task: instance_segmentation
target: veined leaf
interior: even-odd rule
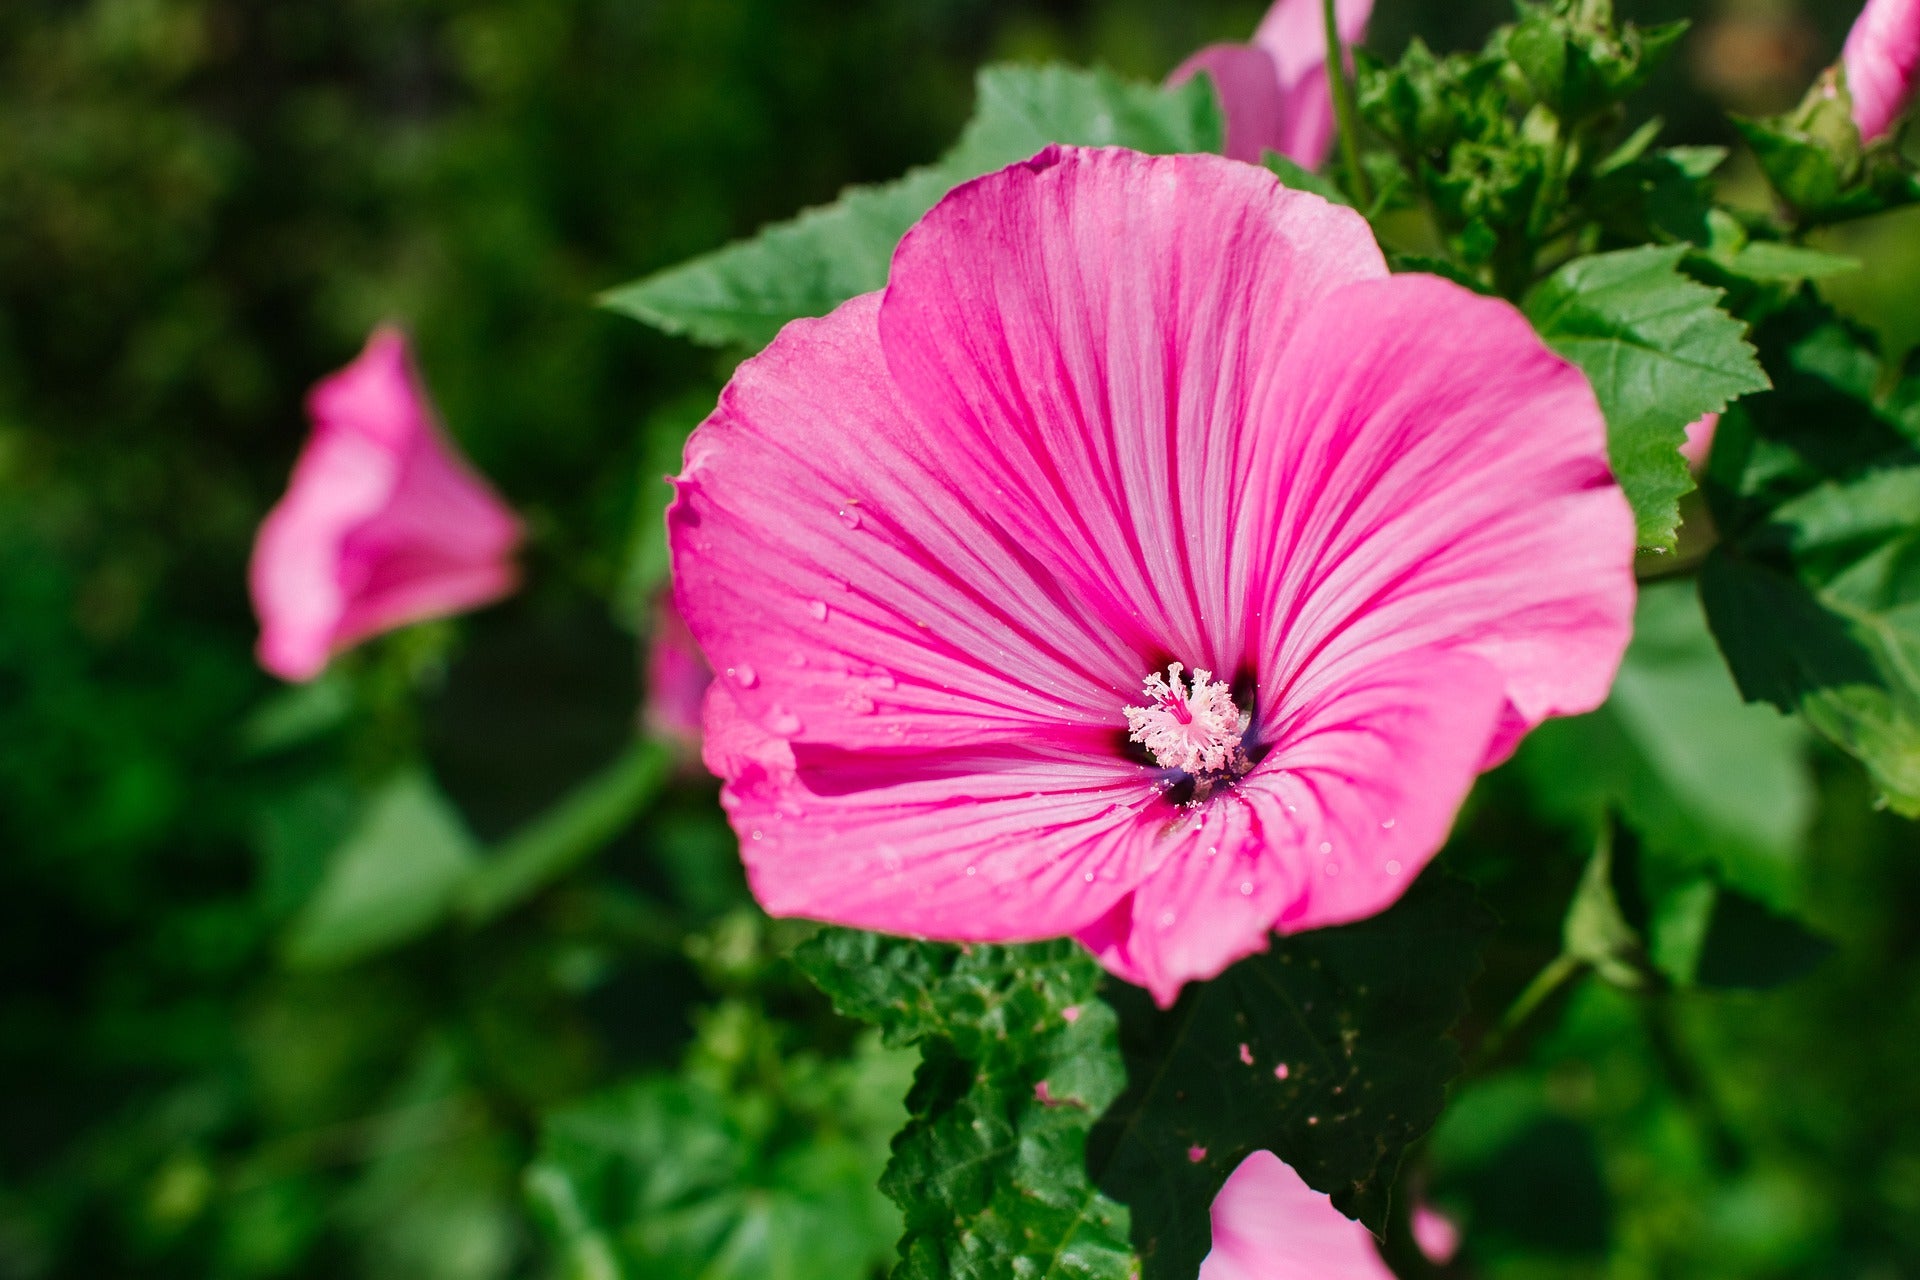
[[[980,72],[975,115],[955,147],[941,161],[883,185],[851,188],[837,201],[761,231],[759,235],[606,293],[603,304],[659,328],[710,345],[764,346],[791,319],[825,314],[846,300],[885,285],[893,250],[907,230],[954,185],[1029,157],[1050,143],[1123,146],[1152,153],[1218,151],[1223,129],[1211,85],[1203,76],[1172,90],[1129,81],[1103,70],[998,66]]]
[[[1685,246],[1636,248],[1572,261],[1528,296],[1525,309],[1548,345],[1587,372],[1608,421],[1611,465],[1635,512],[1641,546],[1672,549],[1679,520],[1678,499],[1695,486],[1685,461],[1678,452],[1688,425],[1702,416],[1723,410],[1735,399],[1770,386],[1740,322],[1719,308],[1720,292],[1687,278],[1679,269]]]

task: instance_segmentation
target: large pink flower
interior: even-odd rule
[[[1313,169],[1325,162],[1337,133],[1328,72],[1328,48],[1321,0],[1276,0],[1249,44],[1218,44],[1205,47],[1182,63],[1169,77],[1169,84],[1177,85],[1204,71],[1215,81],[1226,123],[1225,155],[1257,164],[1269,149]],[[1336,19],[1342,40],[1351,45],[1364,39],[1374,0],[1337,0]]]
[[[291,681],[319,675],[333,654],[367,637],[405,624],[470,609],[511,592],[517,580],[511,556],[521,537],[519,521],[444,439],[411,369],[406,341],[399,331],[375,331],[357,360],[314,387],[307,404],[314,426],[286,493],[261,525],[249,574],[261,628],[258,655],[263,667]]]
[[[1225,1183],[1211,1207],[1212,1249],[1200,1268],[1198,1280],[1394,1280],[1367,1229],[1339,1212],[1328,1197],[1312,1190],[1297,1173],[1268,1150],[1259,1150],[1247,1157]]]
[[[759,899],[770,911],[913,935],[987,941],[1078,935],[1110,969],[1170,1001],[1180,987],[1265,946],[1268,935],[1360,919],[1393,903],[1438,848],[1471,781],[1540,719],[1601,703],[1627,639],[1633,602],[1634,521],[1606,466],[1604,423],[1584,377],[1545,348],[1515,309],[1432,277],[1390,276],[1363,219],[1218,157],[1053,148],[952,192],[901,243],[887,289],[790,327],[737,374],[689,445],[669,523],[679,607],[716,671],[705,744]]]
[[[1853,116],[1864,140],[1871,144],[1887,136],[1913,100],[1920,71],[1920,0],[1869,0],[1845,43],[1843,58],[1848,87],[1853,103]]]

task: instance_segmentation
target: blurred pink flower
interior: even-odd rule
[[[1847,83],[1853,104],[1853,117],[1865,141],[1870,144],[1887,136],[1913,100],[1920,71],[1920,0],[1869,0],[1852,29],[1842,53]]]
[[[1413,1206],[1410,1223],[1411,1233],[1416,1245],[1427,1260],[1437,1266],[1444,1266],[1450,1263],[1457,1254],[1462,1242],[1461,1230],[1454,1220],[1425,1200],[1420,1198]]]
[[[354,362],[316,385],[307,402],[313,428],[285,494],[260,526],[250,569],[251,592],[261,628],[257,657],[267,670],[290,681],[318,676],[334,654],[372,635],[425,619],[459,613],[511,593],[517,580],[511,557],[522,535],[518,520],[443,436],[411,368],[406,339],[395,329],[377,330]]]
[[[1328,1197],[1311,1189],[1294,1170],[1269,1151],[1260,1150],[1247,1157],[1225,1183],[1211,1207],[1212,1250],[1201,1265],[1198,1280],[1393,1280],[1393,1273],[1382,1259],[1371,1232],[1336,1209]]]
[[[1680,446],[1680,452],[1696,473],[1705,467],[1720,420],[1720,414],[1709,414],[1687,426],[1684,443]]]
[[[649,732],[697,753],[702,739],[702,705],[713,676],[694,639],[668,593],[663,593],[656,602],[647,660],[644,723]]]
[[[738,370],[711,418],[691,437],[668,519],[678,606],[719,676],[707,697],[705,746],[760,901],[772,912],[920,936],[1001,941],[1072,935],[1162,1002],[1285,933],[1360,919],[1393,903],[1438,849],[1471,782],[1545,716],[1590,710],[1604,699],[1627,639],[1634,600],[1632,514],[1607,470],[1605,427],[1585,377],[1544,347],[1516,309],[1432,277],[1390,275],[1362,217],[1216,157],[1055,148],[957,189],[904,238],[886,289],[794,325]]]
[[[1201,49],[1176,68],[1167,81],[1176,86],[1205,71],[1215,82],[1226,121],[1226,156],[1258,164],[1266,151],[1275,151],[1308,168],[1317,168],[1326,160],[1337,132],[1327,66],[1328,52],[1321,0],[1276,0],[1248,44],[1215,44]],[[1337,0],[1337,22],[1342,40],[1350,45],[1364,39],[1374,0]]]

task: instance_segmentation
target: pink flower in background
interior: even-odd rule
[[[319,675],[334,654],[372,635],[425,619],[459,613],[509,594],[517,582],[512,556],[522,534],[518,520],[443,436],[411,368],[406,340],[396,329],[376,330],[355,362],[316,385],[307,402],[313,428],[285,495],[261,524],[250,568],[252,597],[262,627],[257,653],[264,668],[290,681]]]
[[[1196,52],[1170,74],[1169,84],[1177,85],[1204,71],[1214,79],[1226,121],[1226,156],[1258,164],[1266,151],[1275,151],[1310,169],[1323,164],[1337,135],[1328,70],[1328,51],[1321,0],[1276,0],[1249,44],[1215,44]],[[1350,45],[1364,39],[1374,0],[1337,0],[1337,23],[1342,40]]]
[[[1436,1266],[1446,1266],[1456,1257],[1462,1242],[1462,1235],[1459,1226],[1453,1219],[1424,1199],[1420,1199],[1413,1206],[1410,1222],[1411,1233],[1415,1243],[1425,1258]]]
[[[1686,429],[1685,439],[1679,451],[1696,473],[1705,468],[1720,419],[1720,414],[1709,414],[1691,423]]]
[[[1920,71],[1920,0],[1869,0],[1845,43],[1843,58],[1848,88],[1853,100],[1853,117],[1865,141],[1871,144],[1887,136],[1913,100]]]
[[[1370,1231],[1335,1208],[1328,1197],[1310,1188],[1294,1170],[1269,1151],[1260,1150],[1247,1157],[1225,1183],[1211,1207],[1212,1250],[1202,1264],[1197,1280],[1393,1280],[1393,1272],[1384,1264]]]
[[[1395,902],[1441,844],[1472,780],[1545,716],[1590,710],[1604,699],[1628,636],[1634,596],[1634,520],[1607,470],[1604,423],[1584,377],[1544,347],[1515,309],[1431,277],[1389,276],[1364,219],[1220,157],[1055,148],[949,194],[901,243],[887,289],[788,328],[738,371],[713,415],[690,439],[669,520],[678,606],[718,675],[706,705],[707,752],[759,900],[772,912],[918,936],[1001,941],[1072,935],[1161,1001],[1286,933],[1363,918]]]
[[[647,659],[644,722],[647,731],[696,752],[700,749],[704,698],[714,676],[669,594],[662,594],[655,606]]]

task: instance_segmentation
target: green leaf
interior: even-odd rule
[[[1558,818],[1580,821],[1597,832],[1616,812],[1640,835],[1649,856],[1695,874],[1703,871],[1785,909],[1794,903],[1805,836],[1813,814],[1814,792],[1804,732],[1796,721],[1743,700],[1722,659],[1691,583],[1667,581],[1642,588],[1633,637],[1606,706],[1586,716],[1547,722],[1528,738],[1516,761],[1543,809]]]
[[[1759,121],[1736,118],[1734,122],[1776,191],[1806,225],[1823,225],[1877,215],[1920,202],[1920,183],[1894,151],[1888,148],[1864,149],[1844,94],[1827,95],[1817,89],[1808,95],[1807,104],[1787,118]]]
[[[1096,1191],[1086,1170],[1086,1141],[1094,1121],[1125,1085],[1114,1013],[1097,998],[1104,974],[1083,947],[1068,940],[1018,947],[956,947],[828,929],[795,952],[795,960],[844,1013],[879,1025],[888,1045],[920,1044],[924,1058],[908,1101],[911,1120],[897,1139],[882,1185],[908,1215],[896,1280],[999,1280],[1004,1276],[1124,1279],[1134,1274],[1127,1209]]]
[[[288,963],[302,967],[329,967],[347,964],[415,938],[437,925],[478,860],[475,844],[453,807],[424,774],[409,772],[396,778],[374,797],[361,821],[331,856],[321,884],[292,923],[283,948]]]
[[[1688,250],[1677,246],[1626,250],[1578,259],[1562,268],[1527,297],[1525,309],[1548,345],[1587,372],[1607,419],[1612,466],[1635,511],[1640,542],[1644,546],[1672,550],[1679,519],[1678,498],[1695,487],[1685,461],[1678,453],[1687,424],[1769,384],[1739,321],[1719,309],[1720,292],[1687,278],[1678,268]]]
[[[851,188],[836,202],[764,230],[758,236],[606,293],[603,304],[659,328],[709,345],[763,346],[791,319],[825,314],[849,298],[883,287],[894,248],[908,229],[950,189],[962,182],[1029,157],[1051,143],[1125,147],[1161,154],[1219,150],[1223,128],[1211,85],[1201,76],[1174,90],[1132,82],[1103,70],[1085,71],[1061,67],[996,66],[980,72],[975,116],[954,148],[941,161],[886,185]]]
[[[781,1053],[764,1020],[736,1007],[711,1017],[682,1076],[643,1078],[574,1104],[544,1118],[538,1157],[526,1174],[526,1193],[559,1249],[569,1280],[857,1280],[877,1273],[891,1255],[900,1218],[875,1187],[906,1083],[905,1060],[867,1039],[843,1062]],[[728,1040],[749,1051],[741,1060],[715,1061],[716,1051],[730,1059]]]
[[[1288,188],[1318,195],[1330,202],[1350,207],[1352,203],[1333,179],[1306,168],[1283,154],[1269,150],[1262,154],[1262,164]]]
[[[1882,371],[1872,341],[1805,297],[1769,321],[1758,336],[1780,389],[1747,402],[1723,421],[1706,486],[1724,540],[1704,566],[1701,589],[1713,630],[1745,697],[1799,712],[1813,729],[1863,761],[1893,808],[1920,816],[1920,451],[1896,417],[1901,396],[1883,406],[1874,396]]]
[[[1646,905],[1638,883],[1638,849],[1626,841],[1616,853],[1615,832],[1604,827],[1563,923],[1563,953],[1591,967],[1604,980],[1625,990],[1644,990],[1657,981],[1643,936],[1646,925]]]
[[[1191,1280],[1210,1244],[1209,1206],[1226,1178],[1253,1150],[1270,1149],[1345,1211],[1380,1232],[1402,1153],[1434,1124],[1461,1059],[1449,1032],[1461,1015],[1493,921],[1468,887],[1430,872],[1390,911],[1361,923],[1276,940],[1268,953],[1246,959],[1210,982],[1191,987],[1171,1010],[1157,1011],[1141,991],[1115,985],[1128,1087],[1093,1134],[1092,1157],[1100,1188],[1132,1211],[1133,1237],[1146,1280]]]

